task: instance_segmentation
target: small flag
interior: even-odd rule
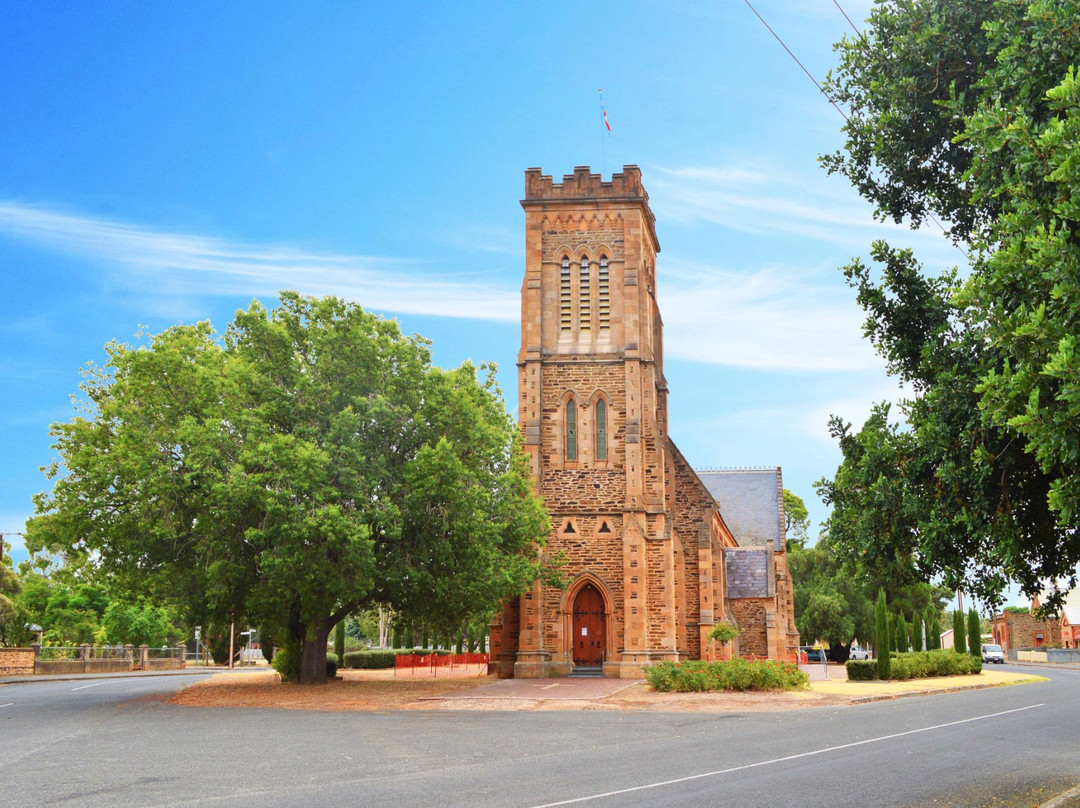
[[[602,88],[597,90],[600,96],[600,100],[602,115],[603,122],[606,128],[609,133],[612,131],[610,123],[607,115],[602,96]]]

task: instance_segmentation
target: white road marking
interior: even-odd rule
[[[0,704],[0,707],[4,707],[11,706],[15,703],[14,702],[10,702],[8,703]]]
[[[538,689],[542,689],[544,690],[549,689],[556,688],[560,686],[559,683],[554,683],[556,684],[551,684],[546,686],[542,686]]]
[[[580,803],[697,780],[814,756],[907,736],[1016,713],[1045,706],[1043,703],[921,728],[831,747],[827,747],[802,753],[704,773],[576,798],[534,806],[531,808],[549,808]]]
[[[80,690],[99,686],[119,682],[129,682],[134,680],[132,678],[108,680],[78,687],[72,689],[73,692]]]

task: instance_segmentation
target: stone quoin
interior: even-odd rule
[[[557,184],[535,167],[525,172],[526,259],[523,286],[518,398],[519,421],[535,484],[553,520],[545,553],[562,555],[565,589],[535,582],[529,592],[506,603],[491,626],[492,668],[502,677],[537,678],[585,673],[635,679],[657,661],[750,656],[794,660],[798,642],[785,549],[781,469],[695,472],[669,437],[662,322],[657,301],[657,234],[639,168],[629,165],[606,181],[583,166]],[[727,621],[740,631],[737,639],[720,647],[707,639],[716,622]]]

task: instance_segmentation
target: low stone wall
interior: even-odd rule
[[[178,658],[164,658],[156,659],[150,658],[145,661],[143,665],[143,669],[148,670],[167,670],[180,669],[184,667],[183,661]]]
[[[1044,648],[1035,649],[1025,649],[1009,650],[1007,659],[1023,662],[1070,664],[1080,664],[1080,650],[1059,648]]]
[[[1017,657],[1017,661],[1024,662],[1035,662],[1044,663],[1048,661],[1047,651],[1020,650],[1016,652]]]
[[[1080,663],[1080,650],[1075,649],[1055,648],[1046,649],[1047,661],[1053,663],[1070,663],[1075,664]]]
[[[38,660],[33,672],[39,674],[68,674],[125,672],[133,669],[132,659],[115,658],[114,659],[64,660]]]
[[[26,648],[10,647],[8,648],[0,648],[0,676],[30,675],[34,673],[34,663],[35,653],[33,648]]]

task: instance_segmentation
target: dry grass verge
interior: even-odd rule
[[[341,678],[322,686],[280,684],[275,672],[246,673],[242,675],[222,674],[187,688],[172,697],[170,703],[192,707],[239,708],[270,708],[329,711],[378,711],[402,709],[520,711],[549,710],[604,710],[728,712],[755,712],[778,711],[851,703],[845,696],[804,691],[781,693],[657,693],[643,683],[595,701],[535,698],[507,699],[471,698],[461,695],[451,699],[439,698],[496,681],[494,676],[459,678],[393,678],[393,671],[346,671],[340,672]]]

